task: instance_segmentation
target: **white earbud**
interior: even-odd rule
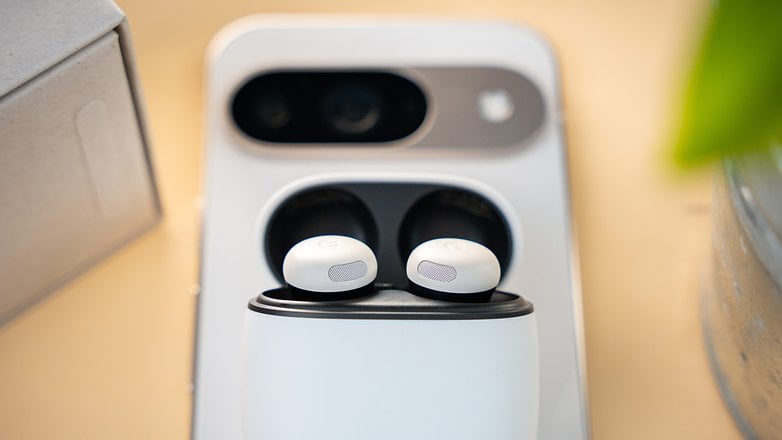
[[[443,300],[456,301],[488,301],[499,282],[501,273],[499,261],[490,249],[480,244],[469,240],[454,238],[441,238],[427,241],[419,245],[411,252],[406,265],[407,276],[411,283],[411,291],[417,294]]]
[[[283,262],[283,277],[290,288],[300,294],[305,294],[313,298],[348,297],[361,293],[364,288],[371,287],[377,275],[377,260],[371,249],[361,241],[350,237],[335,235],[323,235],[306,239],[293,246],[286,255]]]

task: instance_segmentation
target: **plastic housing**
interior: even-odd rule
[[[386,289],[356,300],[333,302],[300,302],[288,299],[284,288],[263,294],[251,302],[245,316],[244,330],[243,419],[244,439],[305,440],[426,440],[437,439],[460,440],[492,439],[497,440],[533,440],[537,438],[538,402],[538,353],[535,317],[530,304],[515,295],[497,292],[490,303],[464,305],[423,299],[404,291]]]

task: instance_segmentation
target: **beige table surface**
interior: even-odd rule
[[[238,17],[255,12],[349,12],[418,13],[467,17],[497,17],[528,23],[548,36],[560,55],[574,213],[580,248],[592,428],[595,439],[733,439],[740,438],[719,397],[706,363],[698,313],[698,282],[708,253],[710,191],[708,174],[679,180],[666,171],[661,151],[670,122],[673,96],[708,0],[679,0],[419,1],[203,1],[121,0],[130,19],[146,101],[165,217],[157,227],[0,330],[0,439],[185,439],[189,435],[191,402],[190,383],[198,265],[199,197],[203,164],[203,53],[210,38],[220,27]]]

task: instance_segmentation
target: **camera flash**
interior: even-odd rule
[[[502,89],[488,89],[481,92],[478,97],[477,107],[480,117],[487,122],[497,124],[507,121],[513,115],[514,109],[513,101],[511,95],[506,91]]]

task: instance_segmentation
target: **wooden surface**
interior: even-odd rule
[[[530,24],[549,37],[560,57],[575,221],[580,245],[592,429],[595,439],[735,439],[740,438],[718,395],[705,359],[698,312],[699,279],[708,253],[710,188],[707,174],[676,180],[665,168],[662,152],[674,106],[672,100],[708,1],[558,0],[545,2],[515,1],[396,0],[383,2],[339,1],[183,1],[121,0],[121,5],[130,18],[149,119],[165,217],[160,225],[0,330],[0,439],[185,439],[189,434],[191,365],[198,265],[198,210],[203,154],[202,94],[203,54],[210,37],[231,19],[257,12],[373,12],[504,18]]]

